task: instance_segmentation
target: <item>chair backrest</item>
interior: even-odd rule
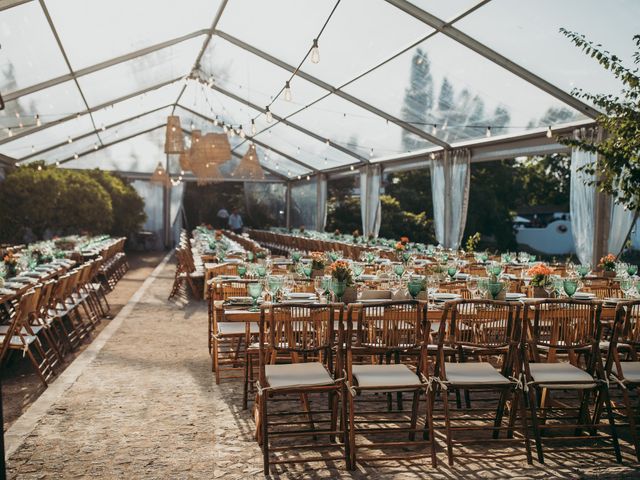
[[[616,311],[616,318],[618,326],[615,336],[616,341],[625,345],[625,348],[628,349],[634,360],[640,359],[640,300],[630,301],[618,304]]]
[[[451,348],[462,352],[465,347],[472,347],[476,353],[480,352],[486,354],[504,354],[510,349],[517,348],[520,337],[519,325],[520,321],[521,305],[517,302],[511,302],[481,299],[475,300],[465,299],[446,303],[443,315],[445,321],[441,322],[438,334],[440,352],[445,348]]]
[[[524,311],[522,340],[528,348],[529,352],[536,361],[541,361],[540,351],[544,353],[550,362],[555,360],[555,352],[560,351],[568,354],[571,363],[576,364],[579,352],[588,349],[592,350],[592,357],[599,357],[599,344],[601,333],[601,327],[600,318],[602,306],[600,302],[584,301],[565,299],[547,299],[528,303]]]
[[[344,308],[344,304],[276,304],[268,303],[262,306],[260,316],[260,357],[261,373],[264,374],[264,363],[274,363],[277,357],[289,356],[294,363],[316,360],[325,362],[329,369],[333,369],[334,323],[336,319],[341,325]]]
[[[32,289],[21,296],[13,315],[9,322],[9,327],[4,336],[0,350],[0,366],[5,358],[13,337],[20,333],[22,326],[28,323],[29,316],[36,310],[39,293]]]
[[[346,328],[340,336],[348,352],[352,351],[364,354],[380,354],[416,350],[428,341],[429,327],[427,317],[427,304],[412,300],[403,300],[401,301],[389,301],[372,304],[350,304],[347,314]]]

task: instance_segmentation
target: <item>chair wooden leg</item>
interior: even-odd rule
[[[611,436],[617,463],[622,463],[622,459],[620,449],[613,411],[607,385],[602,385],[600,389],[605,406],[607,411],[609,423],[611,428]]]
[[[355,436],[355,403],[354,398],[350,391],[344,393],[348,398],[348,417],[349,415],[348,431],[350,454],[350,468],[355,471],[356,468],[356,449],[357,451]]]
[[[435,432],[433,420],[433,411],[435,403],[435,390],[432,389],[427,391],[426,398],[426,409],[425,428],[423,434],[423,439],[430,441],[432,467],[437,467]]]
[[[409,440],[414,442],[416,435],[417,421],[418,415],[419,401],[420,391],[416,390],[413,394],[412,404],[411,419],[410,427],[412,431],[409,434]]]
[[[625,405],[626,414],[628,419],[631,436],[634,444],[636,454],[636,458],[639,463],[640,461],[640,439],[638,435],[637,426],[635,417],[637,413],[636,413],[640,408],[638,410],[634,410],[631,403],[631,399],[629,394],[629,390],[625,387],[622,388],[623,402]]]
[[[516,390],[514,397],[514,402],[517,402],[519,406],[522,426],[523,434],[525,441],[525,446],[528,464],[533,464],[529,432],[527,420],[527,409],[525,403],[525,392],[521,390],[520,391]],[[515,403],[513,408],[516,409]]]
[[[268,427],[267,397],[268,393],[264,392],[260,397],[260,416],[262,427],[262,442],[263,464],[263,471],[264,475],[269,475],[269,450]]]
[[[502,426],[501,425],[508,394],[508,390],[503,389],[500,395],[496,412],[494,423],[494,427],[498,427]],[[497,428],[493,430],[492,439],[498,439],[500,431]],[[468,392],[468,390],[465,390],[465,402],[466,400],[466,395]]]
[[[446,439],[447,449],[448,463],[450,466],[454,465],[453,453],[452,444],[451,429],[450,412],[448,395],[448,391],[442,391],[441,396],[443,400],[444,411],[445,421]]]
[[[342,436],[342,440],[345,450],[345,461],[347,470],[351,471],[355,469],[355,466],[352,462],[351,449],[352,445],[351,441],[350,432],[348,408],[348,397],[350,394],[344,382],[341,389],[341,416]]]
[[[533,387],[528,390],[529,403],[529,407],[531,412],[531,417],[532,425],[536,443],[536,448],[538,460],[540,463],[544,463],[544,459],[540,431],[538,421],[537,412],[536,397]]]

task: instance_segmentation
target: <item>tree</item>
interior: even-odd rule
[[[100,184],[109,195],[111,200],[114,221],[109,233],[115,236],[127,236],[138,231],[146,219],[146,214],[144,210],[145,202],[132,186],[115,173],[104,171],[97,169],[83,171],[83,173],[92,178]]]
[[[424,213],[429,218],[433,218],[433,208],[431,188],[431,175],[430,168],[390,174],[387,180],[387,184],[385,188],[386,193],[399,201],[402,210],[416,214]]]
[[[404,102],[401,112],[402,119],[408,122],[422,125],[426,124],[431,110],[433,106],[433,79],[430,70],[430,63],[427,53],[418,47],[412,59],[410,74],[410,82],[408,86],[405,90]],[[402,136],[402,143],[405,150],[411,151],[427,147],[427,142],[418,140],[410,133],[403,129]]]
[[[620,95],[587,93],[580,89],[574,89],[573,94],[592,103],[603,111],[595,120],[605,134],[601,140],[569,139],[559,139],[564,143],[599,155],[599,160],[594,164],[586,166],[585,171],[596,175],[598,189],[612,195],[616,201],[633,210],[638,210],[640,206],[640,81],[637,68],[632,70],[624,65],[619,57],[601,48],[581,35],[562,28],[560,31],[585,53],[593,58],[605,69],[611,72],[615,78],[621,81],[623,88]],[[636,50],[633,55],[633,63],[640,66],[640,35],[634,35],[633,40]]]
[[[379,235],[386,238],[398,238],[401,236],[408,236],[412,241],[426,243],[434,243],[435,239],[433,225],[433,221],[427,218],[426,212],[415,213],[404,211],[401,206],[398,200],[388,195],[381,195],[381,204],[382,212],[381,225]]]

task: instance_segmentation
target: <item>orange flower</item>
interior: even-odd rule
[[[399,251],[404,250],[404,244],[401,242],[397,242],[395,246],[395,249]]]
[[[409,238],[407,236],[403,236],[400,238],[400,242],[404,245],[408,243],[409,243]]]
[[[541,263],[540,263],[528,269],[527,274],[530,276],[547,276],[553,274],[553,270],[549,267]]]

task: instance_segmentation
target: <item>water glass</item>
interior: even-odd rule
[[[262,283],[257,282],[255,283],[249,283],[247,286],[247,291],[249,295],[253,301],[253,306],[248,310],[254,312],[259,311],[258,304],[258,298],[262,295],[263,287]]]
[[[477,277],[469,277],[466,283],[466,287],[469,292],[472,299],[476,298],[478,291],[479,286],[478,285],[478,281]]]
[[[563,282],[563,289],[566,294],[571,299],[576,292],[577,290],[578,283],[576,280],[572,279],[565,279]]]

